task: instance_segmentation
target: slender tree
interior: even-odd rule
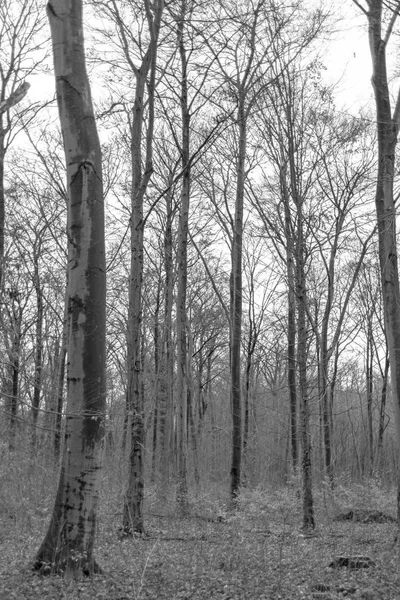
[[[387,50],[400,12],[400,1],[386,2],[382,0],[353,1],[367,17],[370,50],[373,70],[372,83],[375,98],[378,150],[378,165],[375,201],[378,232],[380,269],[385,325],[389,354],[392,392],[394,404],[398,454],[397,459],[397,479],[398,483],[397,500],[397,511],[398,525],[400,529],[400,292],[396,224],[396,210],[394,194],[394,180],[396,149],[400,124],[400,90],[395,97],[395,106],[392,110],[387,63]]]
[[[144,226],[143,215],[143,201],[147,186],[153,171],[153,148],[154,102],[158,38],[164,3],[160,0],[153,4],[146,0],[145,7],[150,36],[149,44],[141,65],[137,70],[130,59],[130,62],[136,78],[135,98],[131,128],[132,191],[131,196],[131,263],[129,293],[127,359],[127,410],[130,415],[131,441],[128,484],[124,502],[123,521],[124,532],[130,536],[135,531],[144,532],[143,509],[144,480],[143,465],[144,433],[144,401],[142,383],[141,327],[142,315],[143,247]],[[146,86],[148,91],[148,120],[145,144],[145,168],[142,172],[142,145]],[[118,24],[124,44],[124,50],[129,62],[129,49],[124,34],[124,25],[120,20]]]
[[[189,222],[190,190],[191,181],[190,158],[190,140],[191,118],[189,107],[190,101],[188,97],[188,64],[185,29],[186,20],[190,17],[190,9],[186,0],[182,0],[175,16],[177,39],[181,67],[180,97],[182,128],[182,138],[180,144],[180,151],[183,171],[181,193],[181,201],[179,219],[178,252],[178,280],[177,303],[177,427],[177,475],[178,481],[177,500],[181,510],[187,513],[188,507],[187,472],[188,410],[189,379],[188,366],[187,306],[187,253]]]
[[[231,496],[234,501],[240,487],[242,450],[242,409],[241,354],[243,299],[242,265],[243,257],[243,239],[246,214],[245,197],[251,182],[251,171],[256,166],[260,145],[255,142],[256,132],[252,131],[251,142],[249,135],[256,111],[265,91],[279,78],[281,68],[288,56],[291,63],[315,38],[322,26],[325,16],[322,11],[307,14],[307,25],[301,2],[293,7],[285,4],[278,6],[268,0],[254,0],[247,4],[239,5],[226,1],[219,3],[215,10],[218,15],[216,31],[205,40],[208,48],[213,52],[219,69],[216,73],[223,83],[220,95],[222,105],[235,104],[233,128],[235,165],[235,205],[233,211],[229,209],[227,221],[230,225],[231,251],[230,314],[230,352],[232,435]],[[300,21],[295,34],[291,24]],[[250,149],[254,150],[250,161]],[[220,22],[224,23],[224,27],[219,26]]]
[[[144,0],[139,9],[144,9],[144,19],[148,30],[142,40],[141,30],[136,31],[139,11],[136,3],[121,4],[113,0],[95,0],[93,3],[103,15],[110,19],[115,29],[118,51],[123,57],[130,78],[133,76],[135,87],[131,109],[124,111],[127,116],[130,138],[131,176],[130,229],[130,252],[131,258],[129,280],[129,298],[127,332],[127,359],[126,408],[125,427],[129,428],[130,445],[128,481],[124,499],[122,527],[125,535],[130,536],[135,531],[141,534],[144,530],[143,510],[144,490],[144,439],[145,433],[142,354],[142,310],[144,251],[144,227],[143,208],[146,191],[153,172],[153,138],[155,114],[154,109],[158,40],[164,4],[164,0]]]
[[[236,105],[234,116],[236,175],[235,204],[233,213],[230,217],[231,231],[229,235],[231,242],[230,315],[230,361],[232,428],[232,459],[230,475],[230,489],[232,500],[236,500],[241,482],[242,444],[242,379],[241,356],[243,298],[242,275],[245,186],[249,172],[246,158],[248,129],[251,112],[254,106],[256,96],[269,65],[268,60],[269,45],[260,39],[262,18],[268,12],[269,4],[264,0],[251,1],[250,12],[245,8],[238,10],[227,1],[215,8],[218,15],[216,22],[230,23],[229,27],[223,28],[218,26],[212,38],[206,39],[208,47],[216,60],[224,86],[226,98],[234,100]],[[274,39],[276,31],[268,31],[268,40]],[[230,61],[236,66],[233,71],[225,67]]]

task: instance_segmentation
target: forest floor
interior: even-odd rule
[[[58,576],[42,577],[33,573],[30,566],[47,527],[52,506],[52,489],[44,479],[40,487],[33,473],[20,480],[8,480],[0,471],[0,600],[146,600],[150,599],[181,600],[293,600],[300,599],[321,600],[346,599],[355,600],[400,600],[400,548],[395,542],[396,525],[392,522],[358,522],[354,520],[336,521],[335,517],[352,509],[378,510],[393,517],[395,513],[395,491],[372,480],[362,484],[338,485],[333,493],[325,485],[315,486],[316,531],[311,535],[301,533],[301,505],[294,488],[244,490],[240,497],[238,510],[230,513],[226,508],[226,499],[220,490],[197,491],[190,499],[190,515],[180,519],[166,493],[161,501],[154,488],[148,491],[146,506],[146,536],[119,540],[118,530],[121,520],[121,497],[104,482],[95,555],[105,573],[76,582],[67,581]]]

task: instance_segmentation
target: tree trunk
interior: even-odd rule
[[[248,442],[249,434],[249,424],[250,402],[250,391],[251,379],[252,363],[252,359],[250,351],[250,338],[247,347],[245,381],[244,410],[244,417],[243,440],[243,455],[246,471],[246,459]]]
[[[56,409],[54,439],[54,451],[55,459],[58,460],[60,456],[61,449],[62,415],[64,400],[64,391],[65,371],[68,348],[68,326],[69,320],[67,308],[67,298],[66,296],[65,310],[62,335],[62,345],[60,350],[58,370],[57,392]]]
[[[373,350],[372,327],[372,315],[368,315],[367,342],[366,365],[366,385],[367,407],[367,434],[368,462],[369,476],[372,476],[373,464]]]
[[[315,527],[312,485],[311,447],[310,430],[310,419],[309,396],[307,376],[307,341],[308,335],[306,317],[306,306],[307,300],[305,284],[304,244],[303,233],[302,210],[301,204],[297,204],[298,216],[298,226],[296,249],[296,286],[297,308],[297,337],[298,341],[297,354],[297,358],[299,378],[300,411],[301,433],[301,447],[302,453],[301,457],[303,496],[303,530],[315,529]]]
[[[375,96],[378,142],[378,169],[375,201],[378,227],[379,253],[383,302],[386,334],[388,343],[397,440],[397,479],[398,483],[397,506],[398,524],[400,528],[400,296],[396,230],[396,211],[393,191],[395,156],[400,118],[400,93],[393,115],[391,108],[386,62],[386,47],[400,4],[396,2],[387,33],[382,37],[382,16],[383,4],[382,0],[371,0],[368,4],[369,41],[373,67],[372,83]]]
[[[320,362],[319,366],[320,384],[321,403],[324,455],[324,464],[329,483],[333,488],[334,484],[334,478],[332,461],[331,442],[331,426],[330,417],[329,394],[328,369],[329,361],[327,347],[327,338],[322,334],[320,353]]]
[[[188,349],[187,356],[187,375],[188,373],[187,382],[187,397],[188,419],[188,423],[192,448],[193,465],[194,475],[196,485],[199,485],[200,481],[198,449],[197,429],[195,423],[195,405],[193,389],[192,372],[191,360],[193,355],[193,339],[190,330],[190,325],[187,330]]]
[[[242,306],[242,254],[243,232],[243,211],[245,176],[246,143],[247,128],[244,100],[241,96],[243,92],[239,91],[239,105],[237,117],[237,122],[239,133],[237,168],[237,181],[234,224],[231,263],[232,261],[231,284],[230,333],[230,364],[231,386],[232,432],[232,455],[230,485],[231,498],[234,503],[238,495],[241,482],[242,430],[241,367]]]
[[[385,422],[386,414],[387,387],[388,385],[389,363],[388,350],[386,350],[385,365],[382,380],[381,400],[379,416],[378,437],[377,441],[376,458],[376,471],[379,473],[381,466],[384,433],[386,426]]]
[[[9,314],[10,314],[12,329],[12,337],[11,346],[9,350],[9,383],[8,395],[9,399],[6,404],[9,408],[10,419],[9,424],[9,447],[10,451],[15,450],[15,441],[17,429],[17,420],[19,401],[20,358],[22,333],[21,332],[23,312],[19,291],[10,289],[7,294],[11,303]]]
[[[35,253],[34,262],[34,278],[36,294],[36,308],[37,312],[36,319],[35,346],[35,364],[34,387],[32,406],[32,443],[33,449],[36,445],[37,427],[42,387],[42,368],[43,340],[43,313],[44,309],[43,304],[43,292],[40,281],[38,260],[39,256]]]
[[[164,237],[164,259],[165,281],[164,330],[162,349],[162,376],[160,384],[160,433],[161,473],[161,485],[160,489],[164,495],[169,483],[169,473],[172,444],[173,418],[173,373],[174,365],[172,331],[173,289],[173,249],[172,226],[173,215],[172,212],[172,190],[166,194],[166,221]]]
[[[198,450],[197,433],[194,419],[192,402],[193,398],[192,390],[188,386],[188,417],[190,428],[190,434],[192,445],[193,464],[194,476],[196,485],[200,484],[199,462],[198,455]]]
[[[143,499],[144,487],[143,464],[144,420],[144,399],[141,393],[142,366],[141,361],[142,284],[143,276],[143,195],[140,190],[142,174],[142,138],[144,94],[147,74],[150,66],[149,56],[143,63],[136,76],[135,101],[133,111],[133,121],[131,129],[132,191],[131,236],[131,265],[129,283],[129,295],[127,349],[127,384],[126,401],[127,415],[129,415],[127,430],[130,435],[130,447],[128,485],[125,495],[123,511],[123,529],[126,535],[132,535],[133,531],[141,533],[144,531],[143,513]]]
[[[152,429],[152,450],[151,479],[153,483],[155,480],[157,465],[158,428],[158,407],[159,401],[160,379],[161,372],[160,371],[161,364],[160,357],[160,324],[159,320],[161,296],[161,278],[158,283],[154,315],[154,328],[153,332],[154,348],[154,370],[155,374],[154,391],[154,407]]]
[[[10,418],[10,426],[9,447],[10,451],[15,449],[15,444],[19,398],[19,385],[20,363],[20,334],[18,331],[13,333],[12,351],[10,359],[11,375],[11,387]]]
[[[253,356],[257,340],[257,334],[251,312],[251,301],[255,302],[253,293],[250,298],[249,309],[249,332],[247,344],[246,360],[245,381],[244,413],[243,447],[243,458],[246,459],[246,451],[248,443],[249,433],[250,404],[251,382],[253,367]]]
[[[154,98],[158,34],[163,4],[161,0],[154,4],[156,16],[152,15],[149,2],[145,0],[145,5],[150,33],[150,43],[139,70],[135,70],[136,84],[131,133],[132,186],[131,199],[131,263],[129,293],[127,353],[127,410],[130,417],[130,433],[131,443],[130,450],[128,484],[124,499],[123,516],[123,529],[126,535],[132,535],[133,531],[144,533],[143,509],[144,489],[143,458],[145,429],[144,424],[144,402],[142,382],[141,339],[144,223],[143,218],[143,199],[153,171],[152,153],[154,118]],[[144,100],[146,84],[148,93],[147,101],[149,114],[146,138],[145,170],[142,175],[142,136],[144,116]]]
[[[177,502],[182,512],[187,512],[188,506],[187,474],[188,410],[188,354],[186,298],[187,294],[187,255],[189,220],[190,186],[191,182],[190,165],[190,115],[188,101],[187,59],[184,35],[186,12],[186,1],[181,1],[181,13],[177,25],[177,34],[178,46],[181,64],[181,83],[180,96],[182,127],[181,156],[183,173],[182,180],[178,241],[178,281],[177,304],[177,322],[176,326],[177,334],[177,434]]]
[[[291,448],[292,466],[295,476],[298,469],[298,437],[297,414],[296,364],[296,306],[295,283],[292,228],[290,214],[289,199],[286,192],[284,200],[285,220],[286,254],[286,266],[288,282],[288,323],[287,327],[288,377],[289,401],[290,411],[290,432]],[[284,189],[287,188],[285,183]]]
[[[81,0],[52,0],[47,6],[52,38],[58,104],[67,168],[68,204],[68,310],[70,321],[68,345],[66,430],[63,459],[53,513],[48,530],[37,554],[34,567],[43,573],[62,572],[71,577],[78,577],[99,571],[93,553],[97,522],[97,511],[101,479],[105,413],[105,294],[106,290],[104,228],[104,205],[101,166],[101,151],[95,123],[90,90],[85,64]]]

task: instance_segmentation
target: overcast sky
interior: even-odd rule
[[[361,109],[366,107],[373,99],[373,93],[371,85],[371,77],[372,71],[366,23],[366,18],[354,6],[351,0],[342,0],[336,4],[337,16],[342,20],[337,23],[337,31],[333,40],[326,44],[326,52],[322,59],[326,67],[325,76],[327,83],[336,84],[337,107],[353,114],[358,114]],[[29,81],[33,84],[29,94],[31,100],[40,100],[45,96],[50,98],[54,92],[54,81],[50,74],[46,77],[41,76],[31,77]]]
[[[366,18],[355,8],[350,0],[346,0],[338,4],[341,20],[338,25],[338,31],[335,35],[333,41],[328,45],[326,54],[323,61],[327,69],[326,73],[327,81],[331,83],[337,83],[336,95],[338,108],[342,105],[351,113],[356,114],[373,100],[373,92],[371,84],[372,66],[369,47]]]

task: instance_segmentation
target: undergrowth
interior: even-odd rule
[[[298,599],[331,600],[342,598],[373,600],[400,600],[400,563],[399,546],[394,544],[395,528],[394,523],[337,522],[334,517],[350,508],[378,510],[395,517],[395,490],[376,479],[360,483],[338,482],[334,490],[323,484],[316,486],[314,491],[317,528],[312,535],[301,534],[301,505],[295,485],[274,489],[267,486],[241,490],[236,511],[230,510],[226,491],[220,487],[202,486],[190,491],[190,516],[180,518],[175,507],[173,485],[167,491],[154,484],[147,487],[145,509],[146,535],[130,539],[119,539],[118,532],[122,516],[123,474],[114,469],[109,471],[104,478],[96,546],[96,557],[105,574],[76,582],[67,581],[58,576],[40,577],[31,571],[31,564],[49,522],[57,477],[57,468],[16,455],[11,460],[0,462],[0,548],[2,559],[0,570],[0,600],[78,599],[115,600],[177,599],[210,600],[294,600]],[[336,558],[355,556],[371,559],[367,567],[358,569],[331,567]]]

